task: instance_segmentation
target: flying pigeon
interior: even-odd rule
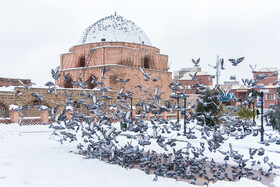
[[[199,65],[198,65],[200,61],[200,58],[199,58],[195,61],[193,58],[192,61],[193,62],[195,67],[199,67]]]
[[[233,66],[237,66],[239,63],[243,61],[245,57],[240,57],[242,58],[234,59],[228,59],[232,64]]]

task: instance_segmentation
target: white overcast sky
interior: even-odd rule
[[[226,60],[225,69],[222,73],[222,80],[229,79],[229,75],[236,75],[238,79],[252,77],[250,71],[249,64],[257,64],[257,69],[264,67],[279,67],[280,41],[280,0],[175,0],[171,1],[159,0],[78,0],[10,0],[1,2],[0,11],[0,77],[17,78],[29,78],[39,86],[51,80],[50,70],[60,64],[60,54],[68,52],[69,48],[77,44],[79,38],[87,27],[102,18],[114,14],[115,11],[126,19],[133,21],[147,34],[154,46],[159,48],[163,54],[169,55],[169,62],[172,62],[171,71],[177,70],[184,67],[192,67],[191,58],[201,58],[201,64],[202,70],[214,75],[214,70],[207,65],[215,64],[217,55],[226,59],[245,56],[245,60],[237,67],[232,66]]]

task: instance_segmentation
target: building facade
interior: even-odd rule
[[[277,88],[279,87],[278,80],[278,72],[277,68],[273,67],[269,67],[265,68],[261,68],[260,70],[253,72],[253,77],[252,82],[256,84],[257,85],[246,86],[248,85],[234,84],[230,84],[220,85],[225,89],[230,89],[231,93],[233,93],[234,97],[234,99],[225,103],[229,105],[242,105],[242,104],[250,94],[253,90],[252,88],[254,87],[254,91],[257,91],[258,93],[263,92],[264,96],[263,102],[264,106],[264,108],[269,108],[272,104],[276,106],[278,103],[278,99]],[[257,96],[254,102],[258,108],[259,106],[260,108],[260,98],[261,97]]]
[[[87,88],[92,89],[99,85],[92,84],[92,79],[98,79],[98,81],[102,81],[107,87],[117,90],[124,86],[125,90],[134,90],[135,97],[139,97],[142,95],[135,90],[135,86],[138,84],[142,85],[142,89],[152,88],[159,86],[159,90],[166,93],[162,96],[170,95],[171,91],[168,87],[172,80],[172,73],[168,71],[167,65],[168,61],[168,56],[160,53],[158,48],[151,46],[151,42],[143,30],[142,30],[132,22],[123,18],[123,17],[116,15],[109,16],[98,21],[86,29],[81,38],[78,44],[70,48],[69,53],[61,54],[60,70],[61,74],[69,74],[68,80],[64,80],[62,75],[57,81],[57,83],[60,87],[67,88],[76,87],[71,84],[72,81],[87,81]],[[143,74],[138,67],[142,67],[146,73],[151,73],[150,78],[156,78],[157,81],[145,81]],[[121,82],[115,82],[116,79],[130,80],[125,85]],[[111,70],[106,72],[104,78],[102,78],[102,67]]]
[[[18,79],[10,78],[0,78],[0,87],[4,87],[15,86],[22,86],[22,85],[19,81]],[[30,85],[31,84],[31,80],[29,79],[20,79],[21,82],[27,85]]]

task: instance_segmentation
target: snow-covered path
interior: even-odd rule
[[[51,135],[52,131],[46,132],[47,127],[41,126],[32,126],[18,127],[17,125],[8,126],[1,125],[1,137],[0,148],[1,152],[0,157],[0,187],[13,187],[30,186],[39,187],[50,186],[54,187],[63,186],[108,186],[141,186],[145,185],[152,186],[168,186],[172,185],[181,186],[186,185],[186,183],[168,179],[163,179],[156,182],[152,182],[153,176],[151,175],[147,175],[140,171],[135,169],[131,170],[127,170],[118,166],[107,164],[98,160],[88,159],[90,160],[85,159],[81,156],[70,152],[75,149],[75,144],[68,144],[60,145],[60,143],[54,140]]]
[[[135,169],[128,170],[116,165],[110,165],[98,160],[90,159],[84,159],[82,156],[71,152],[76,150],[76,143],[67,143],[62,145],[51,135],[52,131],[46,126],[18,126],[17,124],[10,125],[0,125],[0,187],[19,187],[24,186],[33,187],[51,187],[65,186],[69,187],[84,186],[157,186],[194,186],[185,182],[180,182],[173,179],[159,177],[158,182],[153,182],[154,175],[147,175],[142,171]],[[237,182],[230,182],[220,181],[214,184],[209,184],[209,186],[246,186],[250,185],[259,186],[264,186],[261,183],[243,178]]]

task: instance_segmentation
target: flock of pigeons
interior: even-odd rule
[[[221,147],[228,138],[233,137],[237,140],[258,135],[258,131],[252,122],[245,122],[231,114],[238,109],[232,108],[230,113],[220,115],[221,124],[217,124],[212,128],[200,122],[215,117],[209,112],[194,112],[195,105],[185,107],[174,104],[169,100],[161,101],[161,93],[159,87],[143,89],[141,85],[136,85],[134,90],[126,90],[122,86],[116,96],[116,102],[112,103],[112,99],[106,94],[109,89],[102,83],[102,79],[106,79],[106,72],[111,70],[102,67],[102,75],[99,81],[95,78],[92,83],[97,84],[99,88],[96,95],[81,89],[81,99],[77,102],[87,107],[92,116],[85,116],[77,110],[71,94],[66,94],[65,104],[56,103],[56,107],[50,109],[55,122],[49,125],[54,129],[54,134],[59,136],[60,142],[69,141],[78,141],[77,150],[87,158],[96,158],[111,164],[117,164],[127,169],[136,168],[143,170],[147,174],[155,174],[154,181],[158,180],[158,176],[173,178],[179,180],[186,180],[193,184],[206,184],[220,180],[234,181],[244,177],[259,181],[272,174],[273,169],[280,169],[280,167],[273,164],[266,155],[264,148],[250,148],[248,158],[229,144],[228,151]],[[189,125],[186,132],[182,133],[182,124],[178,121],[164,119],[161,115],[163,111],[175,111],[184,114],[186,123],[196,125]],[[142,92],[142,99],[136,104],[141,110],[138,116],[132,116],[130,100],[136,91]],[[280,146],[280,137],[267,134],[265,142],[259,142],[266,146],[274,143]],[[188,96],[182,90],[179,82],[171,82],[170,87],[173,91],[180,90],[182,94],[173,94],[172,98]],[[213,154],[218,154],[224,158],[222,163],[207,157],[206,152]],[[147,73],[139,67],[147,84],[151,81],[158,81],[151,77],[151,73]],[[223,94],[211,95],[212,98],[227,97],[229,91],[214,87]],[[52,70],[52,77],[56,80],[61,76],[58,68]],[[49,88],[49,95],[57,88],[51,81],[46,84]],[[163,152],[158,152],[146,148],[152,144],[157,145]],[[193,86],[199,88],[203,97],[207,89],[199,83]],[[72,84],[78,87],[85,88],[86,84],[81,81],[73,81]],[[115,122],[121,122],[127,124],[127,128],[121,129],[117,128]],[[261,167],[265,165],[270,169],[252,170],[255,165]],[[241,62],[244,57],[234,60],[229,60],[235,65]],[[115,82],[126,84],[129,80],[116,79]],[[32,96],[43,100],[42,96],[33,92]],[[197,101],[205,106],[210,105],[199,98]],[[67,119],[66,113],[70,109],[71,120]],[[229,160],[238,163],[234,166],[228,165]],[[58,113],[58,107],[64,105],[64,110]],[[257,156],[263,157],[263,161],[253,158]],[[192,60],[197,67],[199,60]],[[154,117],[148,117],[147,113],[153,113]],[[108,114],[108,107],[114,110]],[[198,81],[193,74],[193,80]],[[217,111],[221,105],[216,105]],[[248,98],[248,105],[252,98]],[[183,147],[177,148],[180,143]],[[195,145],[194,140],[199,143]],[[123,143],[124,138],[126,143]]]

